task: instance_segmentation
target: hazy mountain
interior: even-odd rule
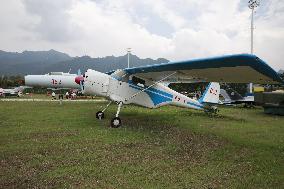
[[[44,72],[45,68],[46,67],[50,65],[58,62],[72,60],[72,57],[64,53],[58,52],[54,50],[50,50],[48,51],[24,51],[21,53],[0,51],[0,74],[12,75],[21,74],[26,74],[31,72],[34,73],[39,73]]]
[[[14,52],[9,52],[1,51],[0,49],[0,62],[3,63],[9,63],[11,64],[16,63],[14,64],[21,63],[31,63],[38,62],[53,63],[61,61],[64,61],[72,59],[70,56],[64,53],[59,52],[52,49],[48,51],[23,51],[22,53]]]
[[[80,68],[82,72],[88,69],[94,69],[98,71],[105,72],[121,68],[127,67],[127,55],[117,57],[113,56],[109,56],[101,58],[92,58],[88,56],[76,57],[72,57],[67,54],[59,52],[54,50],[44,51],[25,51],[21,53],[13,52],[6,52],[0,50],[0,74],[11,75],[41,74],[47,73],[53,71],[60,71],[67,72],[70,68],[72,73],[76,72]],[[161,58],[154,60],[149,58],[145,59],[141,59],[135,55],[130,54],[130,66],[134,67],[146,65],[164,63],[169,60]]]

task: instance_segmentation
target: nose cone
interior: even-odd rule
[[[75,82],[80,85],[80,82],[84,80],[83,76],[78,76],[76,77],[75,78]]]

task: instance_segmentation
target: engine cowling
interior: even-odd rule
[[[84,91],[83,89],[84,94],[91,95],[103,96],[107,96],[109,81],[109,80],[111,76],[104,73],[99,72],[91,69],[89,69],[85,72],[84,77]]]

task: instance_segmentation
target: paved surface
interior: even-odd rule
[[[25,101],[40,102],[59,102],[60,100],[43,99],[29,99],[13,98],[4,98],[0,99],[0,101]],[[62,100],[62,102],[104,102],[108,100],[100,99],[79,99],[77,100]]]

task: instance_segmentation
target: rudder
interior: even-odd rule
[[[200,103],[209,103],[218,104],[219,102],[220,86],[220,84],[216,82],[211,82],[207,87],[201,98],[199,100]]]

